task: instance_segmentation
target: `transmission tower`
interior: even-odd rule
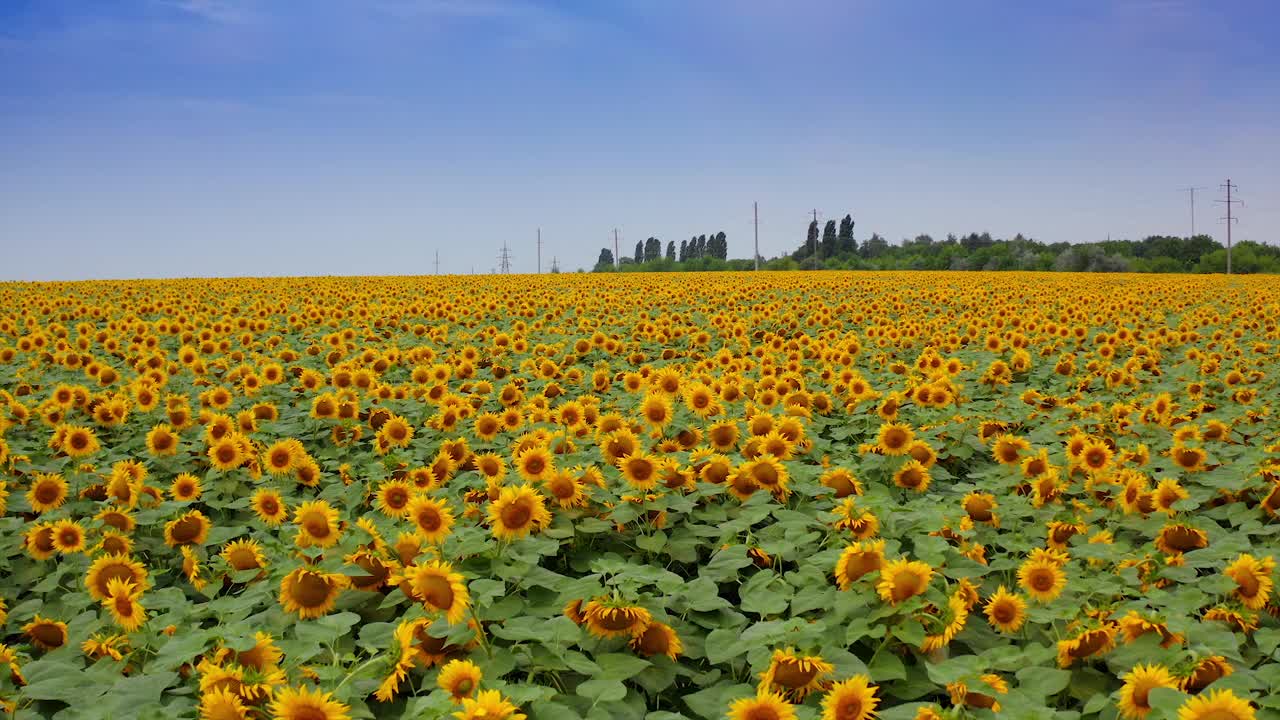
[[[509,274],[511,269],[511,261],[512,257],[509,249],[505,241],[498,256],[499,267],[498,272],[502,274]]]
[[[1233,199],[1232,195],[1232,191],[1239,188],[1231,182],[1229,177],[1224,185],[1219,186],[1225,189],[1226,198],[1215,202],[1226,204],[1226,215],[1221,219],[1226,221],[1227,246],[1226,263],[1226,273],[1230,276],[1232,268],[1232,227],[1234,223],[1238,222],[1239,218],[1233,215],[1233,205],[1238,205],[1243,206],[1243,202],[1238,199]]]
[[[560,271],[557,258],[553,255],[550,271],[553,274],[558,274]]]

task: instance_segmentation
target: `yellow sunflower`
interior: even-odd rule
[[[68,519],[62,519],[54,523],[52,527],[52,541],[54,546],[60,554],[71,554],[85,551],[85,532],[83,527],[76,521]]]
[[[797,716],[794,707],[783,694],[759,690],[755,696],[736,700],[730,704],[727,716],[729,720],[796,720]]]
[[[1043,603],[1051,602],[1058,597],[1066,586],[1066,577],[1065,573],[1060,565],[1049,560],[1029,559],[1022,564],[1018,573],[1019,583],[1031,598]]]
[[[170,547],[176,547],[186,545],[198,545],[204,542],[212,525],[209,519],[199,510],[192,510],[166,524],[164,530],[165,543]]]
[[[1002,584],[990,598],[985,606],[985,613],[991,625],[1001,633],[1010,634],[1017,632],[1022,626],[1026,619],[1026,602],[1019,594],[1009,592]]]
[[[42,617],[38,612],[32,620],[22,627],[22,631],[31,641],[33,645],[44,650],[55,650],[65,645],[68,640],[68,631],[66,623]]]
[[[884,564],[884,552],[885,544],[883,540],[869,542],[860,542],[852,544],[845,549],[838,560],[834,570],[834,575],[841,590],[848,590],[859,579],[872,572],[879,571]]]
[[[549,450],[541,446],[534,446],[526,449],[514,458],[514,466],[521,478],[529,482],[541,480],[550,475],[554,470],[554,458]]]
[[[1158,687],[1177,689],[1177,679],[1161,664],[1138,665],[1119,677],[1123,684],[1120,690],[1117,706],[1121,716],[1129,720],[1138,720],[1147,716],[1152,710],[1148,697],[1151,690]]]
[[[111,580],[123,580],[138,588],[145,589],[148,575],[146,568],[142,564],[123,555],[102,555],[94,560],[87,571],[85,583],[90,597],[100,602],[105,601],[109,593],[109,588]]]
[[[276,720],[350,720],[349,710],[348,706],[333,699],[331,694],[318,689],[312,690],[305,684],[296,688],[286,687],[275,693],[270,710]]]
[[[454,717],[458,720],[526,720],[526,715],[517,711],[519,708],[504,697],[496,690],[484,690],[478,692],[475,698],[462,698],[462,710],[454,713]]]
[[[180,473],[172,482],[169,489],[170,495],[174,501],[181,502],[186,502],[198,500],[202,493],[202,489],[201,480],[190,473]]]
[[[417,529],[417,534],[426,542],[430,544],[439,544],[451,533],[454,522],[454,517],[446,501],[422,495],[410,500],[405,514],[407,518],[413,522]]]
[[[251,499],[251,506],[256,516],[264,523],[270,526],[277,526],[283,523],[288,517],[288,509],[281,496],[277,491],[268,489],[260,489],[254,493]]]
[[[483,676],[480,667],[467,660],[452,660],[445,664],[441,669],[437,678],[437,685],[448,694],[450,700],[456,704],[460,704],[464,699],[472,697],[476,693]]]
[[[318,547],[323,548],[333,547],[339,541],[342,534],[339,525],[339,514],[327,501],[315,500],[302,503],[294,511],[294,524],[299,527],[294,541],[296,546],[300,548]]]
[[[68,493],[68,482],[59,474],[37,473],[26,495],[27,500],[34,512],[41,513],[57,509],[66,501]]]
[[[769,666],[761,676],[760,688],[779,691],[785,698],[800,702],[811,692],[825,689],[830,684],[824,679],[834,671],[834,667],[819,656],[810,656],[798,655],[792,649],[782,650],[775,649],[771,657]]]
[[[932,479],[929,470],[922,464],[914,459],[906,462],[893,474],[893,483],[899,487],[921,493],[925,492],[929,488]]]
[[[1256,712],[1247,700],[1238,697],[1230,690],[1210,690],[1205,693],[1188,699],[1178,710],[1177,720],[1255,720]]]
[[[1274,557],[1268,556],[1259,559],[1247,553],[1241,555],[1222,572],[1236,582],[1237,586],[1233,593],[1246,608],[1258,610],[1266,606],[1274,586],[1272,576],[1275,566]]]
[[[864,675],[856,675],[851,678],[833,684],[822,699],[822,720],[869,720],[874,717],[876,708],[880,701],[876,698],[877,686],[870,684],[870,679]]]
[[[878,432],[876,446],[877,451],[885,455],[894,456],[908,454],[912,443],[915,438],[914,433],[910,426],[904,423],[883,423]]]
[[[644,632],[653,621],[650,613],[642,607],[636,606],[611,598],[590,600],[582,609],[582,615],[588,630],[592,635],[603,638],[625,637],[634,638]]]
[[[449,623],[457,624],[462,621],[469,607],[469,594],[462,574],[453,571],[452,565],[443,561],[434,561],[416,566],[409,571],[408,578],[411,584],[414,597],[422,602],[427,609],[444,613]]]
[[[492,534],[500,540],[511,540],[523,537],[532,532],[539,532],[551,522],[551,516],[545,506],[544,498],[532,488],[526,485],[505,487],[501,489],[497,500],[490,503],[487,515]]]
[[[886,563],[880,570],[880,579],[877,585],[877,591],[882,599],[895,605],[926,591],[934,570],[924,562],[899,559]]]
[[[327,573],[305,567],[301,567],[294,570],[282,579],[278,600],[286,612],[296,613],[302,619],[316,618],[326,614],[333,609],[342,590],[349,583],[345,575]]]
[[[108,583],[108,593],[103,605],[110,613],[114,621],[127,632],[132,632],[146,622],[146,612],[140,601],[143,591],[128,581],[112,578]]]
[[[646,657],[664,655],[674,661],[682,654],[684,649],[682,641],[674,629],[662,622],[652,621],[645,629],[631,638],[629,645],[633,651]]]

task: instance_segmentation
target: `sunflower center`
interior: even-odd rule
[[[1037,592],[1047,592],[1052,589],[1055,580],[1052,573],[1046,569],[1038,569],[1031,574],[1029,579],[1029,583]]]
[[[288,717],[292,720],[329,720],[332,716],[327,712],[325,708],[312,705],[303,705],[299,704],[291,708]]]
[[[636,482],[646,482],[652,477],[653,469],[650,463],[644,459],[637,459],[628,463],[628,468],[632,476]]]
[[[114,601],[114,608],[117,614],[123,617],[130,617],[133,613],[134,604],[131,599],[126,595],[118,595]]]
[[[1238,586],[1238,593],[1245,598],[1253,598],[1260,592],[1260,583],[1257,577],[1252,573],[1248,571],[1237,572],[1235,579]]]
[[[237,548],[228,554],[228,561],[236,571],[241,571],[260,567],[256,557],[251,550],[244,548]]]
[[[79,545],[80,537],[78,531],[73,528],[69,528],[61,531],[59,535],[59,543],[65,547],[74,547]]]
[[[779,476],[775,467],[768,463],[758,463],[752,469],[751,475],[757,484],[768,487],[778,484],[779,480]]]
[[[218,448],[216,455],[220,463],[227,464],[231,463],[236,458],[236,450],[234,446],[224,444]]]
[[[473,681],[469,678],[463,678],[457,682],[452,693],[456,696],[469,696],[474,686]]]
[[[64,642],[64,637],[60,628],[52,623],[41,623],[33,628],[30,633],[31,637],[41,644],[53,648],[60,647]]]
[[[88,438],[86,434],[82,433],[74,433],[69,438],[69,443],[72,448],[76,450],[84,450],[88,445]]]
[[[835,715],[836,720],[860,720],[863,716],[863,703],[861,698],[850,696],[843,698],[837,703]]]
[[[535,475],[542,473],[546,466],[544,459],[541,456],[535,455],[526,460],[525,468],[528,473]]]
[[[36,488],[35,497],[42,504],[50,504],[57,501],[60,494],[59,489],[54,483],[43,483]]]
[[[793,689],[803,687],[809,684],[817,674],[817,667],[811,664],[803,664],[793,661],[782,661],[774,673],[774,680],[782,686]]]
[[[289,466],[291,458],[289,451],[286,449],[281,448],[273,451],[270,457],[271,465],[275,468],[284,468]]]
[[[901,601],[914,596],[920,592],[923,588],[923,579],[914,573],[906,573],[894,578],[892,590],[892,596],[895,601]]]
[[[442,519],[437,511],[433,508],[426,508],[418,513],[416,520],[419,527],[425,532],[434,532],[440,528],[442,524]]]
[[[328,580],[324,576],[310,572],[304,572],[296,583],[292,595],[295,601],[300,605],[307,608],[321,607],[329,597],[331,586]]]
[[[323,514],[317,513],[309,513],[303,520],[302,524],[303,528],[307,534],[314,538],[321,539],[328,537],[332,531],[327,518]]]
[[[421,585],[418,591],[426,603],[438,609],[446,610],[452,607],[454,600],[454,592],[447,578],[436,575],[429,575],[422,580]]]
[[[203,526],[200,520],[194,517],[181,518],[174,527],[172,533],[174,540],[180,544],[191,543],[198,537]]]

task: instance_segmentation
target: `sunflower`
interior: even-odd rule
[[[1061,566],[1054,562],[1043,559],[1029,559],[1021,565],[1018,574],[1019,584],[1032,598],[1039,602],[1046,603],[1051,602],[1058,597],[1066,586],[1066,576]]]
[[[383,557],[369,548],[362,548],[353,553],[348,555],[344,558],[347,563],[358,567],[361,571],[348,575],[352,587],[358,590],[374,592],[379,590],[391,577],[396,567],[393,562],[385,561]]]
[[[933,618],[940,622],[945,622],[939,633],[927,635],[920,648],[921,652],[930,653],[946,647],[963,629],[967,621],[970,611],[970,607],[966,599],[967,595],[962,588],[949,598],[947,604],[947,611],[945,615],[933,613]]]
[[[1171,556],[1204,548],[1208,546],[1208,536],[1202,531],[1184,524],[1171,524],[1163,527],[1154,542],[1159,549],[1164,553]]]
[[[762,689],[755,696],[736,700],[730,704],[727,716],[729,720],[796,720],[797,716],[793,705],[787,701],[786,697],[780,693],[768,692]]]
[[[462,698],[462,710],[454,713],[454,717],[460,720],[526,720],[526,715],[517,711],[518,707],[502,696],[498,690],[484,690],[478,692],[476,698]]]
[[[184,545],[198,545],[204,542],[212,525],[208,518],[198,510],[192,510],[166,524],[164,530],[165,543],[170,547],[176,547]]]
[[[131,533],[136,527],[136,521],[128,509],[124,509],[112,507],[107,507],[95,515],[94,518],[111,527],[123,533]]]
[[[543,483],[547,491],[560,507],[567,508],[584,506],[587,500],[582,483],[573,471],[558,471]]]
[[[507,471],[505,462],[502,457],[494,453],[481,453],[473,456],[473,464],[482,477],[488,480],[499,481],[504,479]]]
[[[851,678],[833,684],[822,699],[822,720],[869,720],[874,717],[876,708],[880,701],[875,696],[878,689],[876,685],[871,685],[869,677],[862,675],[856,675]]]
[[[247,720],[251,717],[249,709],[235,692],[227,687],[213,687],[201,694],[198,712],[201,720]]]
[[[618,466],[629,485],[637,490],[646,491],[656,487],[658,480],[658,473],[659,463],[655,457],[638,450],[619,458]]]
[[[740,475],[744,475],[749,478],[755,487],[769,491],[775,498],[784,499],[790,494],[789,483],[790,475],[786,468],[777,457],[767,454],[763,454],[740,465],[736,472]]]
[[[832,468],[824,473],[819,480],[822,485],[835,490],[834,498],[841,499],[851,495],[863,495],[863,488],[861,483],[849,470],[842,468]]]
[[[260,545],[257,540],[249,539],[247,540],[236,540],[229,543],[223,548],[220,554],[222,558],[233,571],[240,572],[266,568],[266,561]]]
[[[983,523],[998,527],[1000,521],[994,511],[999,505],[994,496],[989,493],[983,493],[971,492],[962,499],[962,506],[970,520],[976,523]]]
[[[857,540],[865,540],[875,536],[879,530],[880,524],[878,518],[869,510],[858,508],[855,499],[851,497],[845,499],[841,505],[836,507],[833,511],[838,518],[833,524],[834,529],[849,530]]]
[[[786,698],[799,702],[811,692],[825,689],[828,684],[824,678],[834,671],[834,667],[819,656],[804,656],[795,654],[791,649],[783,650],[774,649],[769,666],[761,676],[760,688],[780,691]]]
[[[107,555],[119,555],[126,556],[130,554],[132,550],[132,539],[113,530],[103,531],[100,542],[91,552],[91,554],[97,554],[100,552]]]
[[[243,444],[236,435],[230,433],[213,442],[207,450],[207,456],[213,468],[223,472],[232,470],[241,466],[246,460],[243,450]]]
[[[934,570],[924,562],[899,559],[886,563],[880,570],[880,579],[877,585],[877,591],[882,599],[895,605],[910,598],[921,594],[926,591]]]
[[[1184,692],[1193,693],[1198,693],[1219,679],[1233,674],[1234,668],[1224,657],[1215,655],[1202,658],[1189,672],[1181,678],[1179,686]]]
[[[1157,664],[1143,665],[1139,664],[1119,677],[1123,684],[1120,690],[1117,706],[1121,716],[1129,720],[1137,720],[1146,717],[1152,710],[1148,697],[1151,690],[1158,687],[1177,689],[1177,680],[1163,665]]]
[[[298,526],[298,531],[295,537],[295,545],[300,548],[318,547],[327,548],[336,545],[341,536],[338,511],[321,499],[302,503],[294,511],[294,524]]]
[[[593,599],[582,608],[582,615],[589,633],[601,638],[627,637],[634,638],[643,633],[653,621],[650,612],[642,607],[630,605],[615,599]]]
[[[57,428],[62,439],[61,448],[69,457],[76,458],[86,457],[99,451],[101,446],[93,429],[84,427],[63,425]]]
[[[1175,503],[1189,498],[1189,494],[1176,479],[1166,478],[1159,482],[1154,492],[1154,503],[1157,508],[1171,515],[1175,512],[1173,507]]]
[[[516,470],[522,479],[531,482],[544,479],[554,472],[554,460],[550,451],[544,447],[534,446],[526,449],[514,458],[514,463]]]
[[[985,607],[985,613],[991,625],[1003,634],[1011,634],[1017,632],[1026,621],[1026,601],[1018,594],[1008,592],[1002,584],[994,595],[990,597]]]
[[[350,720],[349,710],[348,706],[333,699],[331,694],[317,689],[313,690],[301,684],[298,688],[286,687],[275,693],[270,710],[276,720]]]
[[[81,552],[85,549],[85,534],[84,529],[76,520],[62,519],[52,524],[52,542],[57,551],[63,555]]]
[[[497,500],[491,502],[488,511],[488,519],[493,535],[501,540],[513,540],[527,535],[531,532],[538,532],[551,522],[551,516],[545,507],[544,498],[532,488],[526,485],[502,487]]]
[[[31,525],[24,535],[24,546],[27,553],[36,560],[46,560],[54,556],[57,551],[53,534],[53,523],[44,522]]]
[[[483,676],[480,667],[467,660],[451,660],[442,667],[437,678],[437,685],[448,694],[450,700],[456,704],[460,704],[465,698],[469,698],[476,693]]]
[[[1168,452],[1172,460],[1182,469],[1187,472],[1199,472],[1205,470],[1205,462],[1207,455],[1204,449],[1180,445],[1176,445]]]
[[[140,589],[146,589],[148,575],[145,566],[123,555],[103,555],[94,560],[87,571],[85,583],[90,597],[100,602],[105,601],[109,593],[109,588],[111,580],[123,580]]]
[[[1115,641],[1119,628],[1115,623],[1108,623],[1095,628],[1081,631],[1078,635],[1058,641],[1057,646],[1058,653],[1057,657],[1059,666],[1063,668],[1071,667],[1077,660],[1083,660],[1109,653],[1115,646]]]
[[[146,611],[139,601],[143,592],[141,588],[134,586],[131,582],[114,578],[108,581],[108,593],[103,605],[110,613],[114,621],[127,632],[132,632],[141,626],[146,620]]]
[[[1165,648],[1182,643],[1184,639],[1182,635],[1170,631],[1163,623],[1144,617],[1137,612],[1132,610],[1117,621],[1126,642],[1132,642],[1149,633],[1157,633],[1161,638],[1161,646]]]
[[[921,493],[925,492],[930,485],[932,479],[929,470],[920,462],[913,459],[906,462],[893,474],[893,483],[899,487]]]
[[[296,613],[302,620],[323,616],[332,610],[341,591],[348,583],[346,576],[301,567],[294,570],[282,579],[278,600],[286,612]]]
[[[170,494],[174,501],[181,502],[186,502],[198,500],[202,493],[202,489],[201,480],[190,473],[180,473],[172,482],[169,490]]]
[[[1177,720],[1255,720],[1256,712],[1249,702],[1236,696],[1231,690],[1211,690],[1203,694],[1188,699],[1178,710]]]
[[[426,542],[432,544],[438,544],[451,534],[454,517],[446,501],[423,495],[413,498],[406,509],[405,516],[416,525],[418,534]]]
[[[880,570],[884,564],[884,548],[886,543],[882,540],[871,542],[861,542],[850,545],[843,551],[835,566],[834,575],[841,590],[847,590],[860,578],[872,572]]]
[[[269,473],[273,475],[285,475],[292,472],[304,451],[296,440],[284,439],[274,443],[262,453],[262,466]]]
[[[665,655],[674,662],[683,652],[683,643],[674,629],[662,622],[652,621],[645,629],[631,638],[629,645],[633,651],[646,657],[652,657],[658,655]]]
[[[1111,464],[1113,457],[1113,451],[1105,442],[1095,439],[1090,439],[1085,444],[1079,455],[1078,462],[1085,468],[1096,473],[1104,472]]]
[[[422,602],[427,609],[444,613],[449,623],[457,624],[462,621],[469,607],[469,594],[462,574],[453,571],[452,565],[443,561],[433,561],[412,567],[408,575],[414,597]]]
[[[1275,561],[1270,555],[1259,559],[1247,553],[1241,555],[1222,572],[1236,582],[1237,588],[1233,591],[1235,596],[1246,607],[1253,610],[1259,610],[1267,604],[1274,586],[1274,582],[1271,576],[1275,568]]]
[[[171,456],[176,454],[178,447],[179,437],[172,426],[165,423],[161,423],[154,426],[146,435],[146,443],[149,453],[155,456]]]
[[[22,627],[22,631],[36,647],[45,650],[55,650],[65,645],[68,640],[68,631],[66,623],[42,617],[38,612],[31,621]]]
[[[408,447],[414,435],[414,428],[412,424],[402,417],[393,415],[378,429],[377,436],[379,440],[385,442],[388,446],[403,448]]]
[[[1024,453],[1030,450],[1031,446],[1026,439],[1010,434],[1000,434],[995,439],[992,449],[993,458],[1002,465],[1012,466],[1021,464]]]
[[[60,474],[37,473],[28,492],[26,497],[33,511],[37,513],[41,513],[57,509],[66,501],[68,493],[68,483]]]
[[[883,423],[879,429],[875,447],[881,454],[893,456],[908,454],[912,443],[915,439],[913,431],[910,426],[904,423]]]
[[[276,526],[282,524],[288,516],[288,510],[281,496],[277,491],[268,489],[260,489],[254,493],[251,499],[251,506],[258,519],[270,526]]]
[[[651,426],[657,429],[661,429],[667,426],[672,420],[672,404],[669,398],[665,395],[657,393],[653,393],[646,396],[639,406],[639,415]]]

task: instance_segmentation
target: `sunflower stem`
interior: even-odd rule
[[[370,665],[380,660],[379,656],[374,656],[357,667],[348,673],[343,679],[335,688],[334,692],[335,694],[353,677]]]

